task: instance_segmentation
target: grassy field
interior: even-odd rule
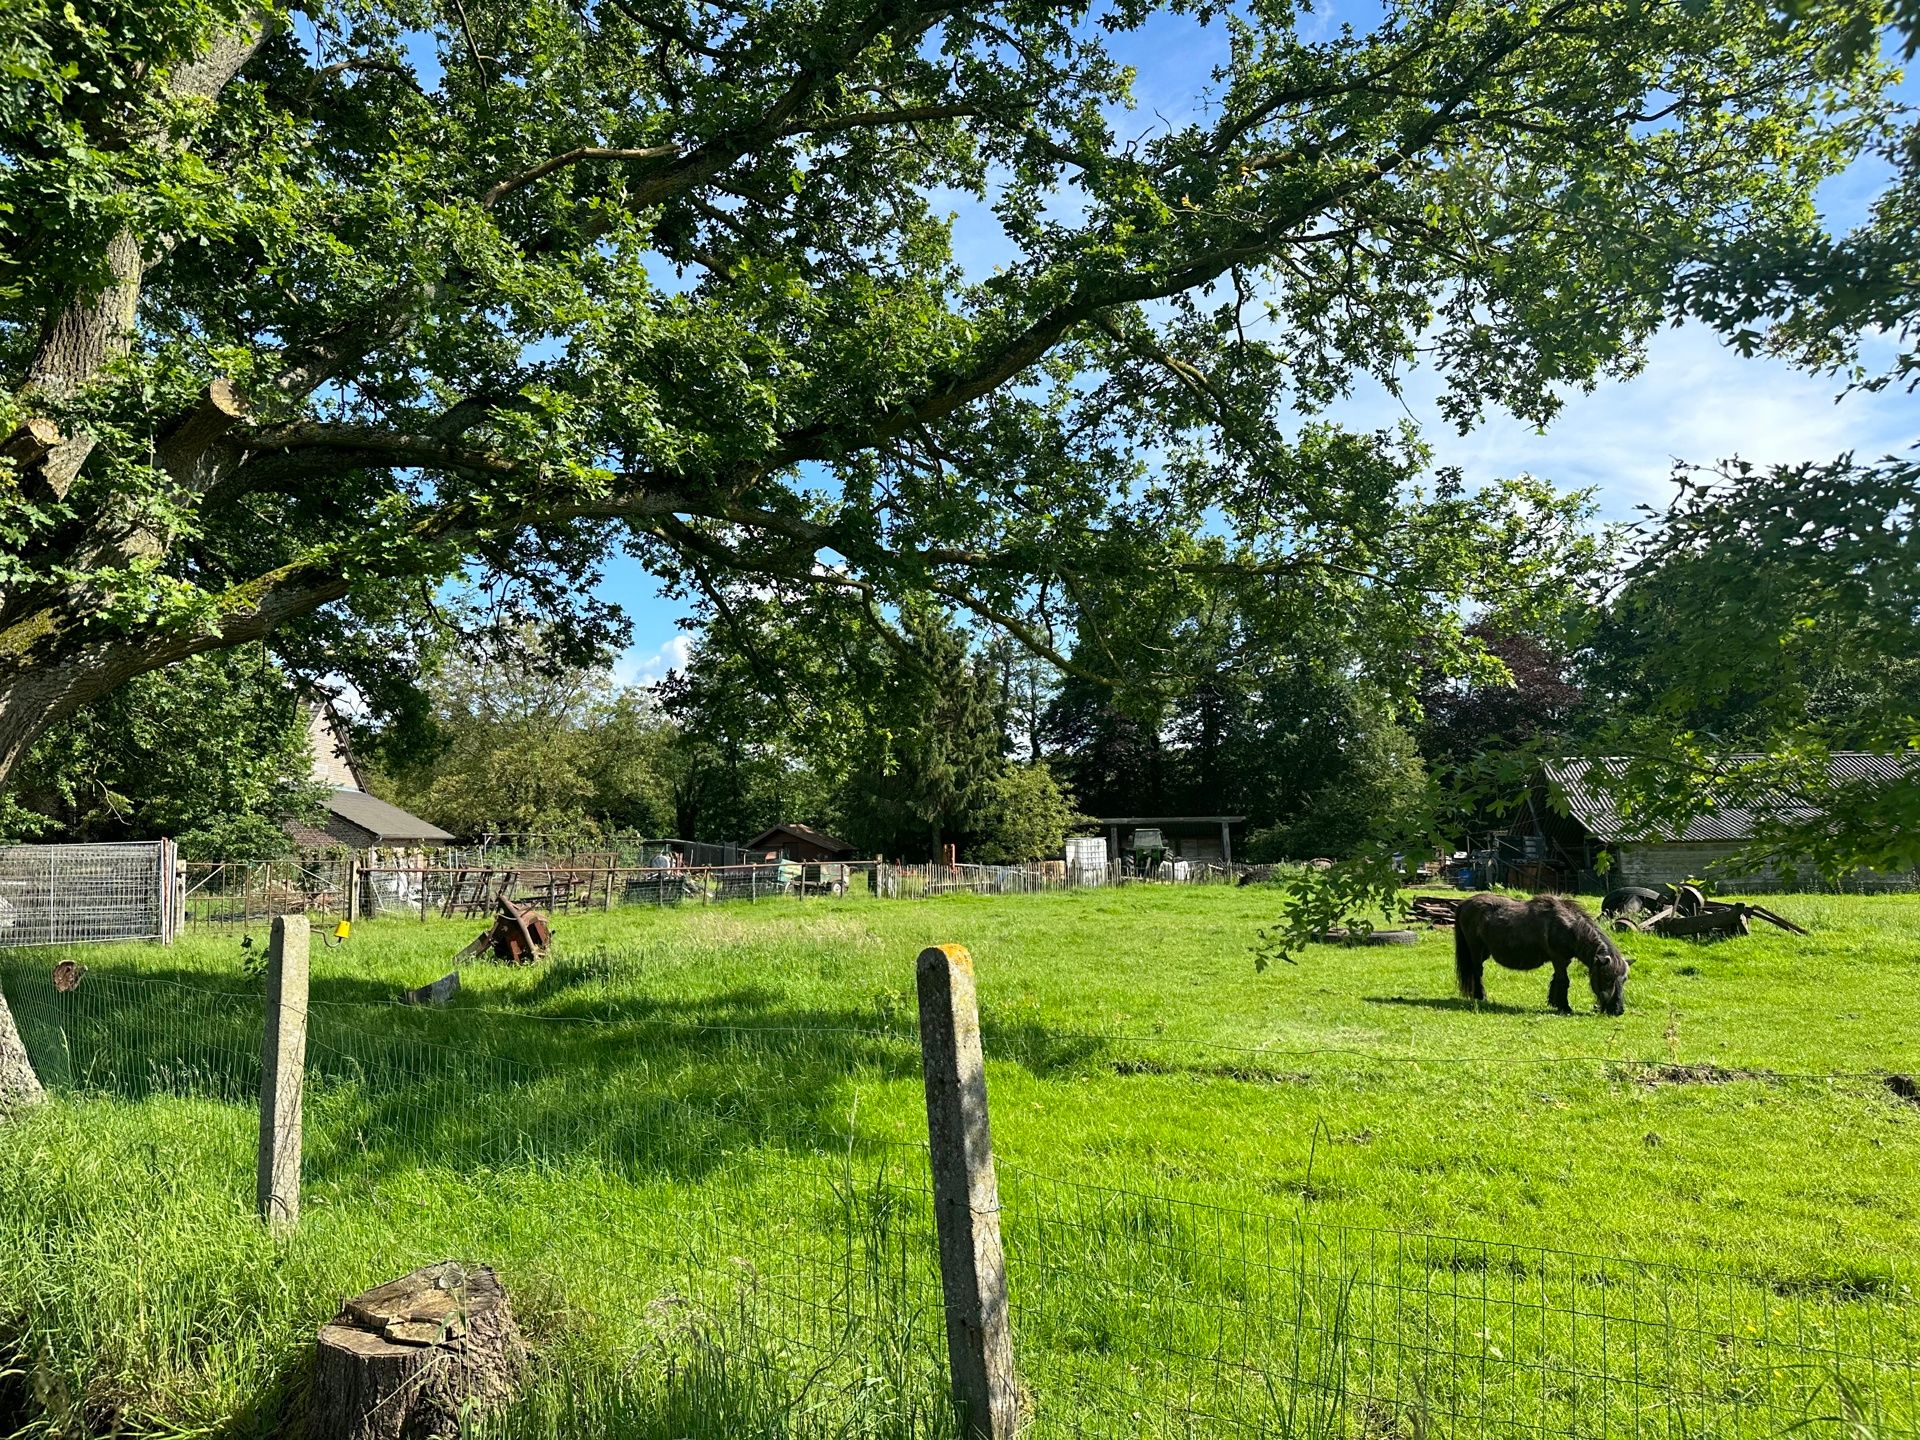
[[[1548,1012],[1544,976],[1494,972],[1481,1008],[1454,998],[1447,934],[1407,948],[1315,948],[1296,966],[1255,974],[1250,948],[1278,902],[1271,890],[1142,889],[891,904],[862,899],[562,918],[553,962],[524,970],[469,965],[458,1002],[442,1013],[393,1007],[397,990],[436,978],[473,923],[383,921],[314,956],[304,1222],[291,1242],[269,1241],[250,1216],[259,988],[237,935],[93,951],[78,995],[52,994],[45,955],[0,954],[0,977],[56,1102],[0,1131],[0,1403],[0,1423],[60,1433],[266,1434],[297,1404],[312,1332],[346,1293],[448,1255],[496,1264],[540,1356],[532,1394],[504,1427],[522,1434],[939,1434],[946,1425],[912,996],[914,955],[925,943],[963,942],[978,964],[1019,1359],[1036,1433],[1136,1435],[1912,1435],[1920,1422],[1913,1196],[1920,1181],[1920,1109],[1886,1079],[1920,1070],[1920,899],[1790,896],[1775,905],[1813,930],[1706,946],[1634,936],[1626,1017]]]

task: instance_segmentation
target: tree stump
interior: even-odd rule
[[[425,1440],[459,1435],[465,1418],[498,1411],[513,1398],[527,1356],[505,1295],[491,1267],[443,1261],[377,1287],[345,1303],[333,1321],[321,1328],[308,1429],[309,1440]]]

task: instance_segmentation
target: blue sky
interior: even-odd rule
[[[1593,488],[1604,520],[1631,520],[1642,505],[1663,505],[1673,491],[1668,477],[1676,462],[1707,463],[1736,456],[1762,465],[1817,460],[1851,450],[1870,457],[1920,443],[1920,410],[1904,392],[1839,396],[1840,383],[1767,359],[1742,358],[1704,327],[1688,325],[1656,336],[1641,375],[1569,396],[1559,417],[1544,433],[1506,416],[1492,416],[1463,437],[1438,414],[1436,376],[1429,370],[1408,374],[1399,398],[1366,381],[1334,409],[1333,418],[1360,429],[1387,427],[1412,416],[1434,449],[1436,464],[1459,466],[1470,485],[1528,472],[1567,488]],[[1136,110],[1119,121],[1120,133],[1141,132],[1192,113],[1218,55],[1212,39],[1200,39],[1189,23],[1162,15],[1114,48],[1138,70]],[[688,638],[679,626],[684,607],[662,600],[650,575],[624,556],[610,562],[602,594],[622,605],[633,620],[633,642],[614,667],[618,679],[631,682],[654,681],[685,658]],[[982,206],[959,204],[954,237],[958,258],[972,273],[985,273],[1002,251],[996,220]],[[1840,227],[1857,220],[1885,177],[1876,167],[1863,165],[1829,183],[1819,196],[1823,210]],[[1329,9],[1303,19],[1306,28],[1331,23]],[[1357,13],[1348,17],[1357,27],[1371,18]]]

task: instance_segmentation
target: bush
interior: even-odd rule
[[[982,816],[967,852],[970,858],[988,864],[1012,864],[1061,855],[1066,834],[1087,822],[1075,809],[1071,792],[1060,785],[1044,762],[1023,766],[1010,766],[989,784]]]

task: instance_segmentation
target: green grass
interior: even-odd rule
[[[561,918],[555,961],[523,970],[471,964],[448,1011],[393,1008],[398,990],[436,978],[475,923],[385,920],[314,956],[304,1221],[292,1242],[269,1241],[250,1216],[259,993],[236,935],[93,951],[78,995],[54,997],[44,955],[0,954],[0,977],[56,1102],[0,1131],[0,1370],[0,1420],[63,1433],[267,1434],[297,1405],[311,1333],[346,1293],[449,1255],[495,1263],[540,1354],[530,1396],[502,1425],[526,1435],[942,1434],[942,1337],[926,1190],[912,961],[925,943],[966,943],[979,973],[1019,1364],[1038,1434],[1359,1436],[1916,1434],[1920,1317],[1911,1291],[1920,1109],[1887,1088],[1886,1073],[1920,1071],[1920,899],[1794,896],[1773,903],[1816,933],[1806,941],[1770,929],[1718,946],[1628,936],[1634,966],[1625,1018],[1549,1013],[1543,974],[1490,973],[1491,1005],[1457,1002],[1444,932],[1409,948],[1313,948],[1298,966],[1255,974],[1250,949],[1278,903],[1272,890],[1144,888],[1031,897],[816,901]]]

